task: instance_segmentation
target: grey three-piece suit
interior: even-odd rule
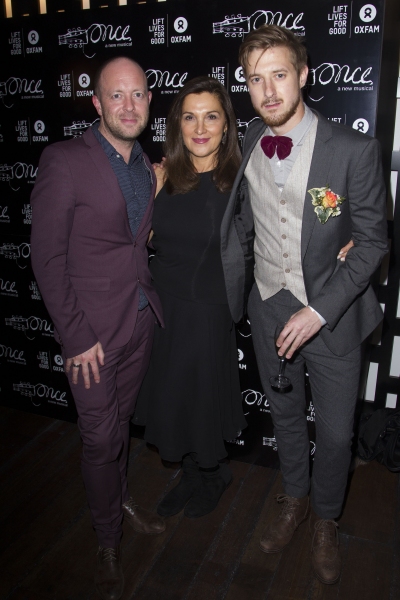
[[[309,492],[309,453],[304,386],[304,361],[307,365],[316,417],[316,449],[311,490],[313,508],[322,519],[336,518],[340,513],[346,485],[355,406],[361,361],[361,344],[382,319],[382,313],[370,283],[370,278],[377,268],[387,250],[385,192],[381,167],[379,142],[342,125],[328,121],[317,112],[318,121],[306,185],[303,206],[300,213],[300,247],[298,252],[305,292],[303,302],[284,287],[268,299],[262,300],[259,287],[254,281],[254,258],[255,238],[262,225],[262,210],[252,211],[254,181],[248,181],[246,175],[254,173],[248,166],[253,151],[258,152],[259,139],[265,134],[266,126],[261,120],[251,123],[244,141],[243,161],[235,182],[221,229],[221,249],[229,303],[234,320],[239,321],[248,309],[259,370],[264,389],[270,405],[278,447],[285,491],[289,496],[302,497]],[[269,377],[278,373],[278,360],[273,340],[276,323],[286,320],[305,305],[304,299],[328,322],[314,338],[304,345],[287,366],[286,372],[294,387],[288,394],[277,394],[269,386]],[[324,225],[318,220],[308,189],[328,186],[335,193],[346,198],[337,217],[330,217]],[[355,243],[343,263],[337,259],[338,252],[351,238]],[[283,188],[281,197],[292,203],[289,184]],[[297,156],[293,170],[299,165]],[[288,221],[288,236],[292,232]]]

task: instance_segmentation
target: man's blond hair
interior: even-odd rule
[[[271,48],[278,47],[285,47],[289,49],[294,67],[299,75],[304,67],[307,65],[307,53],[303,42],[303,38],[299,38],[290,31],[282,27],[275,25],[263,25],[246,36],[239,49],[239,62],[242,67],[245,74],[247,74],[250,54],[255,50],[260,50],[265,51]]]

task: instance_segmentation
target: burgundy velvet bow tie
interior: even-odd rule
[[[268,158],[272,158],[276,151],[277,156],[280,161],[286,158],[290,155],[293,144],[292,139],[286,136],[276,136],[266,135],[261,140],[261,148]]]

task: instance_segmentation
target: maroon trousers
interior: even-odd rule
[[[91,388],[85,390],[82,377],[79,373],[77,386],[71,383],[71,370],[68,377],[76,405],[79,418],[78,423],[83,446],[82,450],[81,467],[94,529],[97,535],[99,545],[103,547],[116,547],[120,542],[122,534],[122,504],[129,499],[127,480],[127,463],[129,447],[129,421],[134,411],[137,395],[149,363],[154,330],[155,318],[150,306],[138,312],[136,324],[130,341],[123,347],[109,351],[105,350],[104,366],[100,368],[100,381],[97,385],[91,377]]]

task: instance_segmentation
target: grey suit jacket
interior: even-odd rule
[[[307,190],[328,185],[335,193],[345,197],[346,201],[341,206],[341,216],[331,217],[322,225],[316,215],[308,191],[305,199],[302,228],[301,251],[304,280],[309,304],[325,318],[328,324],[321,329],[321,335],[328,348],[337,355],[343,356],[359,345],[373,330],[382,318],[382,312],[370,284],[370,278],[376,270],[387,250],[387,239],[386,202],[380,155],[380,145],[376,140],[345,126],[328,121],[317,112],[318,122],[316,139],[308,181]],[[266,126],[260,119],[251,124],[245,137],[242,163],[235,181],[221,228],[221,251],[229,304],[233,319],[239,322],[246,310],[247,300],[253,281],[254,259],[253,251],[254,227],[247,182],[244,173],[248,161],[255,145],[264,133]],[[337,260],[338,252],[352,238],[355,245],[349,252],[345,262]]]

